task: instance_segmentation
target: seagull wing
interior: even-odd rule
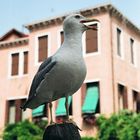
[[[40,66],[38,70],[38,72],[45,68],[48,64],[50,64],[52,60],[52,56],[48,58],[44,60],[44,61]]]
[[[28,99],[24,105],[22,106],[24,107],[20,107],[23,109],[26,108],[26,104],[29,104],[27,103],[31,101],[29,100],[33,100],[31,99],[36,96],[36,90],[44,78],[46,74],[50,72],[53,67],[55,66],[56,62],[57,61],[52,61],[52,57],[50,57],[44,61],[40,66],[38,70],[38,71],[34,77],[33,81],[32,82],[30,90]]]
[[[49,71],[53,68],[56,63],[54,60],[52,63],[52,57],[50,57],[42,63],[39,68],[38,71],[35,76],[32,82],[29,94],[29,99],[33,97],[31,96],[35,96],[36,92],[36,90],[40,84],[41,82],[44,78],[47,73],[49,73]]]

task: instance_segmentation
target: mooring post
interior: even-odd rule
[[[56,124],[50,125],[46,128],[43,136],[43,140],[81,140],[80,133],[79,135],[79,130],[78,126],[74,125],[76,124],[70,123],[63,123],[59,124]]]

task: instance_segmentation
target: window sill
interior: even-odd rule
[[[25,74],[23,75],[17,75],[11,76],[11,75],[7,78],[10,79],[17,79],[26,77],[30,74]]]
[[[37,66],[37,67],[41,65],[43,62],[43,61],[39,62],[35,62],[35,66]]]
[[[124,61],[124,57],[122,56],[117,55],[117,59],[119,59],[123,61]]]
[[[137,65],[136,64],[132,64],[130,61],[130,65],[134,68],[137,68]]]
[[[66,121],[66,116],[57,116],[56,119],[57,124],[58,123],[62,123]],[[71,115],[69,116],[70,120],[73,120],[73,116]]]
[[[100,55],[100,52],[95,52],[91,53],[86,53],[85,52],[84,57],[89,57],[93,56]]]
[[[89,125],[96,125],[96,119],[101,115],[98,113],[94,113],[96,114],[89,114],[83,115],[83,122]]]

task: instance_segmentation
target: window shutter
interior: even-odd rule
[[[138,93],[137,98],[137,112],[140,113],[140,93]]]
[[[15,121],[17,122],[21,121],[21,113],[22,113],[20,108],[21,104],[21,100],[19,99],[20,100],[15,100],[15,106],[16,110]]]
[[[61,40],[61,45],[63,43],[64,39],[64,32],[62,31],[60,32]]]
[[[124,87],[123,94],[123,108],[126,109],[128,108],[128,98],[127,89],[128,88]]]
[[[84,114],[97,113],[98,112],[99,113],[98,105],[99,99],[99,83],[98,82],[96,83],[88,83],[87,86],[86,94],[83,106],[82,107],[82,113]]]
[[[97,52],[98,50],[98,31],[96,30],[87,30],[86,33],[86,53],[88,53]],[[96,27],[94,28],[97,28],[97,24],[93,25]]]
[[[39,51],[38,49],[39,53],[39,57],[37,58],[39,58],[39,62],[40,62],[47,58],[48,56],[48,36],[46,35],[47,36],[43,36],[38,38],[39,44]]]
[[[45,104],[41,105],[38,107],[32,110],[32,116],[35,117],[39,117],[44,116],[44,114]]]
[[[128,107],[128,97],[127,88],[124,86],[120,84],[118,84],[119,100],[119,108],[122,109],[127,109]]]
[[[131,57],[131,63],[134,64],[134,40],[132,39],[130,39],[130,45]]]
[[[117,28],[117,53],[120,57],[121,55],[121,30]]]
[[[14,53],[16,54],[12,54],[12,68],[11,75],[18,75],[18,71],[19,63],[19,53]]]
[[[65,104],[66,98],[62,97],[64,98],[60,98],[56,109],[55,113],[57,117],[60,116],[65,116],[66,115],[66,111]],[[68,102],[69,108],[72,101],[72,97],[70,96],[69,95]],[[72,113],[72,109],[70,114],[70,112],[69,111],[70,115]]]
[[[24,74],[27,74],[28,72],[28,52],[24,52]]]
[[[8,99],[6,102],[6,107],[5,120],[5,124],[7,124],[9,120],[9,107],[10,105]]]

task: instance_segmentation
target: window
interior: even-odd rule
[[[24,52],[24,72],[22,73],[27,74],[28,72],[28,52],[26,52],[28,51]]]
[[[119,98],[119,108],[120,110],[127,109],[128,108],[128,104],[127,93],[127,88],[124,86],[120,84],[118,84],[118,90],[119,96],[118,94]]]
[[[21,121],[23,121],[27,119],[28,115],[26,114],[29,112],[21,110]],[[20,106],[24,104],[26,100],[27,99],[21,99],[20,102]]]
[[[13,101],[9,101],[9,118],[8,122],[9,124],[14,123],[15,123],[16,110],[15,106],[15,102]]]
[[[58,48],[61,47],[61,46],[64,41],[64,32],[61,28],[59,31],[58,29]]]
[[[34,118],[38,117],[36,118],[41,117],[46,117],[47,115],[46,111],[47,113],[47,106],[48,105],[44,104],[42,105],[41,105],[38,107],[32,110],[32,117]]]
[[[117,52],[118,56],[122,56],[122,51],[121,48],[122,50],[121,46],[122,48],[121,39],[121,34],[122,34],[120,29],[117,28]]]
[[[135,54],[134,49],[134,40],[132,39],[130,39],[130,49],[131,61],[132,64],[135,64],[134,55],[135,55],[134,52]]]
[[[63,43],[64,39],[64,32],[62,30],[60,33],[61,41],[61,45]]]
[[[136,110],[139,114],[140,112],[140,92],[138,92],[137,97],[137,110]]]
[[[65,106],[66,98],[64,97],[60,99],[59,99],[56,111],[55,114],[56,112],[56,116],[66,116],[66,110]],[[68,99],[69,111],[69,115],[72,115],[72,98],[70,95]]]
[[[84,100],[82,107],[82,111],[83,119],[86,123],[93,124],[95,123],[95,114],[100,113],[100,99],[99,95],[100,97],[99,92],[99,82],[94,82],[90,83],[87,83],[86,86],[86,91],[84,88],[84,92],[85,90],[86,92]]]
[[[95,82],[91,83],[87,83],[86,86],[86,93],[84,103],[82,108],[82,112],[85,113],[98,113],[100,112],[99,101],[99,82]]]
[[[71,100],[69,107],[69,115],[72,116],[73,115],[72,102]]]
[[[98,30],[87,30],[86,33],[86,52],[87,54],[90,53],[98,52]],[[97,28],[97,24],[93,24],[92,27],[93,25],[96,29]]]
[[[12,53],[10,55],[10,59],[11,57],[10,61],[11,60],[9,72],[10,74],[9,75],[13,77],[14,76],[22,76],[23,74],[27,74],[28,72],[28,51],[18,51],[20,52]]]
[[[56,113],[56,119],[57,123],[64,122],[62,121],[66,120],[66,111],[65,104],[66,98],[64,97],[60,99],[59,99],[55,113]],[[72,98],[70,95],[68,99],[69,110],[69,114],[71,117],[73,112],[72,109]]]
[[[38,37],[38,45],[39,43],[38,52],[38,62],[41,62],[48,57],[48,35],[44,35],[46,36],[42,36]]]
[[[7,116],[6,114],[7,118],[7,123],[12,124],[10,123],[14,123],[27,119],[27,115],[26,111],[24,112],[23,113],[21,109],[20,108],[20,107],[23,103],[25,100],[26,99],[18,99],[16,100],[8,100],[7,103]],[[26,116],[25,114],[26,112]]]
[[[132,90],[133,100],[133,110],[137,112],[140,112],[140,97],[139,92],[138,92],[134,90]]]
[[[18,75],[19,71],[19,53],[14,53],[16,54],[12,54],[12,64],[11,75],[13,76],[14,75]]]
[[[48,116],[48,105],[46,104],[42,104],[44,105],[41,105],[38,107],[32,110],[32,114],[33,122],[37,124],[40,123],[40,119],[41,121],[44,117],[46,119]]]

